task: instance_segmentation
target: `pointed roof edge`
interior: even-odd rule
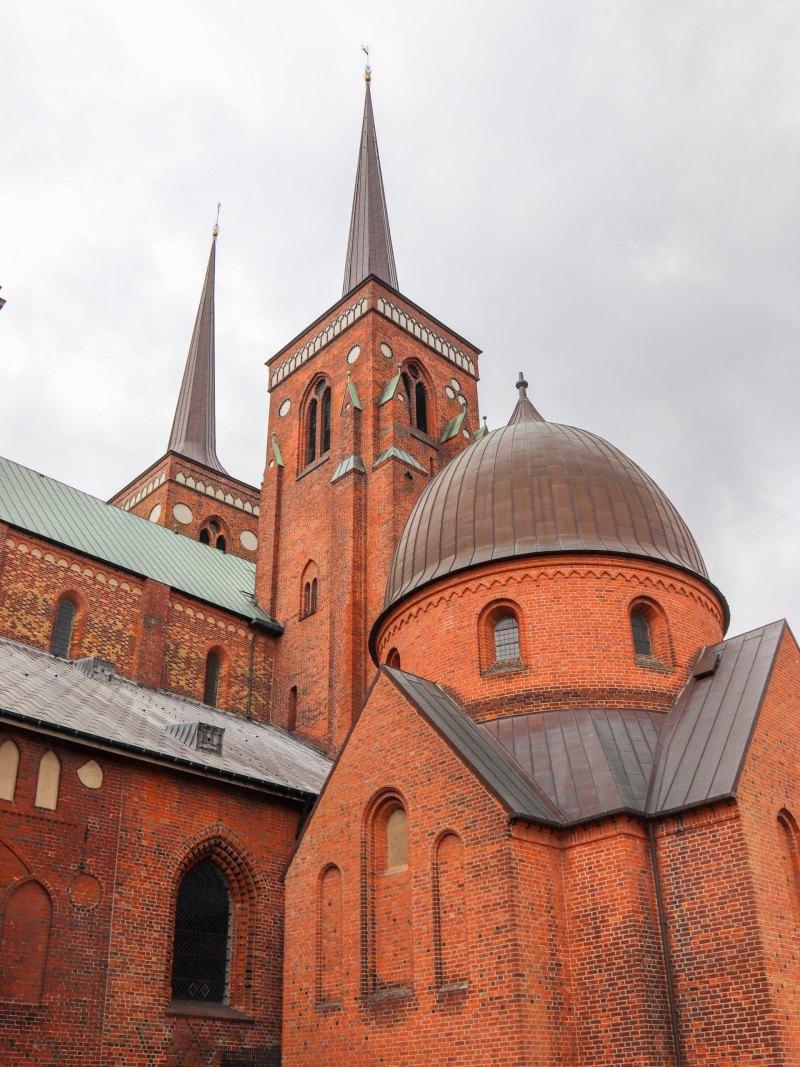
[[[343,287],[343,296],[355,289],[368,275],[374,274],[397,290],[398,284],[375,127],[370,88],[371,76],[367,71],[363,118],[349,232]]]
[[[227,474],[216,453],[215,396],[215,314],[214,306],[216,246],[218,228],[215,224],[212,234],[212,242],[201,294],[167,449],[194,460],[223,474]]]
[[[517,402],[508,421],[508,425],[524,422],[539,421],[546,421],[534,406],[527,396],[527,389],[529,384],[525,378],[521,370],[516,385],[519,392],[519,397]]]

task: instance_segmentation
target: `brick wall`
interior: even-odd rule
[[[0,744],[12,737],[20,750],[19,774],[13,802],[0,800],[0,905],[2,912],[0,975],[0,1045],[3,1062],[17,1067],[56,1063],[61,1067],[221,1065],[224,1053],[275,1050],[280,1041],[283,892],[281,873],[293,846],[300,807],[282,800],[123,759],[97,751],[2,728]],[[217,1018],[171,1014],[169,1006],[174,904],[181,873],[200,857],[212,854],[224,870],[234,901],[234,931],[231,955],[231,1005],[242,1017]],[[35,808],[38,763],[47,749],[57,752],[61,766],[58,802],[54,812]],[[85,788],[76,772],[93,758],[103,770],[100,789]]]
[[[722,639],[722,617],[719,605],[705,585],[675,569],[643,561],[565,556],[491,563],[442,580],[397,605],[381,625],[376,644],[382,661],[393,647],[399,652],[402,669],[433,679],[452,690],[475,718],[489,718],[538,707],[623,706],[663,708],[670,706],[687,681],[688,671],[701,647]],[[638,661],[634,653],[629,616],[631,603],[643,595],[661,606],[670,634],[671,657],[668,665]],[[493,647],[493,635],[483,633],[487,609],[498,602],[516,607],[520,629],[521,663],[494,668],[482,652]]]
[[[97,656],[112,662],[119,673],[155,688],[162,688],[197,699],[203,699],[206,657],[211,649],[220,650],[223,666],[218,705],[266,722],[270,713],[274,637],[251,628],[244,619],[172,591],[159,583],[133,575],[26,534],[6,528],[0,547],[0,635],[49,650],[57,604],[64,595],[70,596],[78,607],[69,657]]]

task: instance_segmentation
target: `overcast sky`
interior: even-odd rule
[[[493,427],[505,421],[516,397],[512,380],[525,369],[534,401],[547,418],[587,428],[613,441],[657,479],[693,529],[712,577],[732,603],[732,634],[785,615],[800,629],[800,369],[800,6],[795,2],[434,2],[360,3],[62,2],[1,0],[0,283],[8,303],[0,314],[0,453],[105,498],[165,451],[219,199],[223,203],[217,265],[218,452],[230,472],[258,485],[262,475],[267,406],[265,360],[340,296],[362,106],[361,42],[372,45],[374,107],[401,291],[482,348],[480,405]]]

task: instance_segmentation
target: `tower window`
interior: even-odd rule
[[[425,434],[428,430],[427,393],[419,365],[412,360],[402,373],[402,377],[409,402],[411,424]]]
[[[301,581],[302,597],[300,611],[300,617],[304,618],[316,613],[318,604],[318,590],[317,567],[312,559],[305,567]]]
[[[643,611],[639,610],[633,610],[630,616],[631,627],[635,653],[638,656],[652,657],[653,653],[650,625]]]
[[[224,553],[226,552],[227,544],[226,535],[220,520],[213,518],[208,520],[201,528],[198,535],[198,540],[202,543],[216,548]]]
[[[196,1001],[221,1004],[226,1002],[227,994],[231,900],[225,876],[211,859],[205,859],[189,870],[181,882],[176,908],[172,979],[172,996],[174,1001]]]
[[[326,380],[322,379],[316,385],[308,402],[306,410],[305,449],[305,466],[329,453],[331,445],[331,407],[332,399],[331,388]]]
[[[520,659],[519,627],[516,618],[512,615],[508,614],[498,618],[494,625],[495,658],[497,662],[503,662]]]
[[[54,622],[51,641],[51,653],[55,656],[62,658],[69,658],[76,614],[76,605],[68,598],[63,598],[58,605]]]
[[[218,700],[221,662],[219,652],[212,650],[207,654],[206,663],[203,701],[207,706],[216,707]]]

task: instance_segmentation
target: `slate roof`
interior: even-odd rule
[[[281,632],[281,627],[254,603],[255,567],[251,562],[202,544],[114,506],[5,458],[0,457],[0,521],[141,576],[155,580],[172,588]]]
[[[477,724],[437,684],[392,668],[382,668],[407,698],[505,806],[511,815],[554,826],[574,824],[625,811],[644,816],[656,816],[734,796],[786,624],[781,620],[707,648],[695,676],[691,678],[672,710],[661,712],[636,709],[582,709],[543,711],[504,717]],[[706,665],[719,656],[716,672],[705,674]]]
[[[489,733],[480,729],[439,685],[401,670],[384,666],[382,670],[412,704],[498,798],[511,815],[546,822],[559,822],[559,814],[542,791],[509,756]]]
[[[651,781],[647,802],[647,812],[669,812],[734,795],[786,623],[782,620],[712,646],[709,651],[721,653],[718,668],[712,676],[690,681],[660,730],[656,769]]]
[[[485,723],[483,728],[500,743],[541,787],[568,821],[578,821],[623,810],[643,811],[653,767],[661,713],[623,709],[577,709],[510,716]]]
[[[166,763],[307,798],[318,794],[332,765],[327,757],[278,728],[253,722],[240,716],[212,709],[195,701],[166,692],[148,689],[116,675],[109,681],[87,677],[80,668],[36,649],[0,638],[0,720],[19,721],[48,728],[68,736],[102,743],[113,748],[153,758]],[[200,722],[225,729],[221,755],[193,748],[166,732],[167,726]]]

